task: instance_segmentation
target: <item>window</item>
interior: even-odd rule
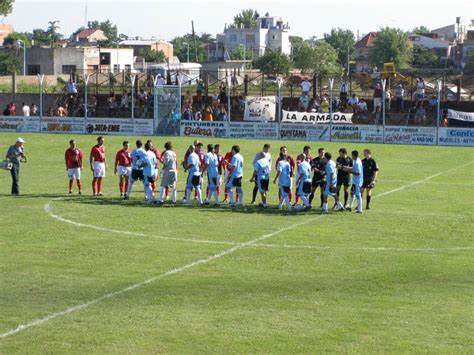
[[[247,34],[246,37],[246,44],[255,44],[255,35],[253,34]]]
[[[234,43],[237,42],[237,35],[235,34],[231,34],[230,37],[230,42]]]
[[[27,70],[27,74],[30,75],[35,75],[40,74],[40,65],[28,65]]]
[[[114,72],[116,73],[120,72],[120,64],[114,64]]]
[[[127,64],[125,66],[125,71],[130,72],[131,72],[131,65]]]
[[[76,66],[74,65],[63,65],[62,68],[62,74],[74,74],[76,71]]]

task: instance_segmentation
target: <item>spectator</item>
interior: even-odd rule
[[[321,107],[320,104],[319,99],[317,96],[316,98],[311,100],[310,104],[309,111],[315,113],[320,112]]]
[[[191,92],[188,90],[187,90],[185,95],[184,96],[184,105],[187,107],[192,107],[193,99]]]
[[[422,77],[418,77],[420,78],[417,78],[416,88],[415,97],[416,102],[424,100],[425,94],[425,83],[423,78]]]
[[[219,112],[218,117],[217,115],[217,120],[220,121],[228,121],[228,119],[229,119],[224,105],[220,105]]]
[[[67,90],[69,95],[74,97],[77,96],[78,92],[77,84],[74,82],[72,78],[71,77],[66,85]]]
[[[356,113],[357,111],[357,107],[359,103],[359,100],[355,93],[354,93],[348,101],[348,105],[351,107],[353,112]]]
[[[397,109],[398,112],[404,112],[404,101],[405,91],[403,86],[402,83],[400,83],[396,86],[395,90],[395,94]]]
[[[217,118],[219,114],[220,110],[218,101],[212,101],[212,114],[214,118]]]
[[[339,97],[341,105],[346,106],[348,99],[348,88],[345,80],[343,79],[342,78],[340,85],[340,90]]]
[[[385,94],[385,105],[386,112],[389,112],[391,109],[391,101],[392,95],[390,90],[387,86]]]
[[[61,104],[58,104],[56,111],[56,115],[59,117],[66,117],[67,115],[67,110],[66,105],[62,106]]]
[[[382,98],[382,93],[383,93],[381,84],[379,83],[377,83],[374,88],[373,97],[373,113],[377,112],[377,107],[380,111],[381,108]]]
[[[88,101],[88,116],[92,116],[91,117],[95,115],[97,109],[97,105],[98,101],[96,96],[92,96]]]
[[[160,75],[162,74],[157,74],[156,85],[159,86],[164,86],[166,84],[165,79]]]
[[[31,107],[31,116],[37,116],[38,114],[38,106],[34,103],[32,103],[30,107]]]
[[[361,98],[357,106],[357,110],[358,114],[367,115],[368,111],[368,107],[366,101],[362,98]]]
[[[193,115],[191,109],[188,107],[184,109],[182,117],[183,120],[191,120],[193,119]]]
[[[329,113],[330,109],[329,101],[327,97],[327,95],[324,95],[321,102],[321,109],[322,113]]]
[[[10,171],[12,179],[12,187],[11,191],[12,195],[19,195],[19,184],[20,162],[26,162],[26,157],[24,154],[24,145],[25,141],[21,138],[18,138],[15,144],[9,147],[6,156],[7,161],[11,162],[11,167]]]
[[[205,121],[213,121],[213,119],[212,110],[210,106],[207,106],[202,116],[202,120]]]
[[[300,84],[302,92],[302,95],[307,94],[305,95],[309,95],[312,85],[306,78]]]
[[[117,102],[115,98],[115,95],[111,94],[108,98],[107,100],[108,108],[108,117],[114,117],[116,114],[117,106]]]
[[[441,126],[447,128],[449,125],[449,120],[447,116],[444,116],[443,120],[442,118]]]
[[[7,105],[4,110],[3,113],[4,116],[9,116],[10,114],[10,104],[7,104]]]
[[[299,99],[298,106],[298,111],[305,112],[307,111],[309,107],[310,99],[307,92],[303,92]]]
[[[194,119],[197,121],[202,121],[202,115],[201,111],[196,111]]]
[[[11,102],[8,107],[10,117],[11,116],[16,116],[17,114],[17,107],[15,103],[13,102]]]
[[[29,117],[30,115],[30,108],[26,103],[22,103],[22,112],[24,117]]]
[[[436,96],[434,95],[429,99],[428,104],[428,109],[433,112],[436,111],[438,103],[438,100]]]
[[[426,109],[425,109],[423,101],[419,101],[421,102],[418,102],[416,111],[415,112],[415,123],[417,124],[424,125],[426,122]]]
[[[123,109],[128,109],[129,105],[129,96],[127,92],[124,92],[122,95],[120,104],[120,108]]]

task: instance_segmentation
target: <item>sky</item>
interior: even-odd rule
[[[155,37],[170,40],[176,36],[191,32],[191,21],[194,20],[196,33],[208,32],[214,35],[222,32],[226,23],[231,24],[234,15],[243,9],[254,8],[262,15],[268,12],[272,15],[279,16],[290,25],[291,35],[298,35],[307,38],[314,36],[320,38],[334,27],[348,28],[361,35],[384,26],[397,27],[408,31],[419,25],[424,25],[432,29],[454,23],[456,16],[461,16],[462,21],[467,23],[474,18],[474,0],[429,1],[421,0],[285,0],[258,0],[250,1],[223,0],[219,1],[197,0],[140,0],[136,1],[110,0],[16,0],[12,14],[0,20],[4,23],[11,23],[16,31],[30,31],[35,28],[46,28],[49,20],[60,20],[60,31],[68,36],[76,29],[86,23],[85,9],[87,4],[87,20],[109,20],[118,25],[119,32],[132,37],[139,36],[145,38]]]

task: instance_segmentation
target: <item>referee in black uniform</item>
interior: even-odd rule
[[[375,161],[372,157],[370,149],[366,149],[363,151],[364,157],[362,161],[363,171],[363,184],[361,190],[361,195],[363,199],[364,190],[367,190],[366,200],[367,199],[366,205],[366,209],[369,210],[370,208],[371,196],[371,192],[375,185],[375,180],[377,176],[379,170],[377,165]]]

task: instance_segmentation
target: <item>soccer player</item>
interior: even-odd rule
[[[202,183],[201,174],[202,174],[201,169],[201,162],[199,157],[196,152],[197,148],[194,147],[193,151],[189,155],[186,164],[186,169],[188,172],[188,177],[186,187],[186,193],[185,202],[188,206],[190,203],[190,195],[192,190],[195,189],[197,196],[198,201],[201,206],[202,200],[201,181]]]
[[[325,188],[325,165],[324,161],[325,149],[320,147],[318,150],[318,156],[313,159],[310,164],[311,164],[313,172],[312,187],[311,193],[309,199],[311,205],[314,198],[316,190],[319,186],[320,190],[320,199],[321,203],[320,207],[323,207],[324,195],[323,193]]]
[[[312,168],[309,162],[307,161],[305,156],[298,167],[297,192],[304,204],[307,210],[311,209],[311,205],[308,197],[312,190],[312,185],[311,172]]]
[[[309,163],[311,163],[312,158],[313,159],[311,155],[311,147],[307,145],[305,146],[304,146],[302,154],[301,154],[297,156],[296,165],[296,169],[298,172],[298,168],[300,164],[303,160],[305,160]],[[296,187],[295,196],[295,205],[299,203],[298,187]]]
[[[217,195],[220,196],[220,189],[222,182],[222,176],[225,169],[224,161],[224,157],[220,154],[220,146],[221,145],[218,144],[214,145],[214,153],[216,154],[218,161],[218,172],[217,185],[216,192],[217,190]]]
[[[208,191],[205,203],[205,205],[209,205],[211,196],[214,196],[214,204],[217,206],[219,202],[218,199],[217,186],[218,182],[219,170],[219,161],[217,156],[215,153],[215,147],[211,144],[207,145],[208,152],[205,156],[205,171],[207,172],[208,182]]]
[[[163,203],[166,197],[166,193],[167,189],[171,188],[171,193],[173,205],[176,203],[177,195],[177,175],[178,171],[177,166],[177,158],[176,154],[173,150],[172,143],[167,141],[164,146],[165,150],[162,156],[162,164],[163,162],[162,174],[161,187],[160,202]]]
[[[93,196],[102,196],[102,180],[105,176],[106,168],[106,156],[103,136],[99,136],[97,139],[97,144],[92,147],[89,160],[90,164],[91,171],[93,172],[93,179],[92,184]]]
[[[290,155],[288,154],[288,150],[286,146],[282,146],[280,149],[280,154],[283,154],[290,165],[291,170],[290,174],[291,178],[291,182],[293,185],[293,180],[294,172],[296,165],[294,158]],[[280,160],[280,156],[279,156],[276,162],[275,168],[277,167]],[[292,195],[291,190],[289,195],[290,203],[292,199]],[[279,198],[281,197],[279,194]]]
[[[255,166],[255,163],[262,158],[262,156],[266,158],[269,162],[271,166],[272,164],[272,158],[270,153],[269,152],[270,148],[270,144],[266,143],[268,144],[264,144],[262,151],[257,153],[254,158],[253,162],[253,166]],[[257,194],[260,190],[258,186],[258,179],[251,180],[255,182],[254,188],[252,194],[252,199],[251,204],[254,204],[256,199]]]
[[[150,152],[151,150],[155,155],[157,158],[157,162],[158,162],[162,162],[161,153],[154,145],[152,141],[153,140],[147,140],[146,144],[149,144],[150,148]],[[156,190],[156,182],[155,180],[152,184],[152,187],[154,194]],[[158,171],[158,163],[157,164],[155,171],[156,169],[156,174],[157,178],[159,176]]]
[[[229,194],[230,198],[230,206],[235,208],[234,200],[234,196],[232,191],[235,187],[237,194],[237,206],[243,206],[243,192],[242,187],[243,169],[244,159],[240,152],[240,148],[237,144],[232,147],[232,159],[229,165],[229,174],[228,178],[226,182],[226,188]]]
[[[349,207],[345,209],[351,212],[354,198],[358,201],[357,209],[357,213],[362,213],[363,204],[361,192],[361,188],[364,180],[363,173],[363,166],[361,161],[359,157],[359,152],[355,149],[351,154],[353,163],[351,167],[347,166],[343,168],[346,172],[353,174],[351,192]]]
[[[139,181],[137,180],[143,181],[143,168],[139,166],[139,161],[145,157],[146,153],[143,148],[143,144],[141,140],[136,140],[136,148],[131,153],[131,160],[132,158],[131,166],[132,170],[128,185],[127,191],[124,195],[124,199],[129,199],[133,186],[134,182]]]
[[[259,191],[261,195],[262,202],[261,207],[266,208],[267,206],[267,194],[269,187],[269,183],[271,167],[271,161],[269,161],[268,157],[262,152],[259,157],[260,158],[253,163],[254,171],[250,183],[255,181]]]
[[[334,197],[336,202],[337,207],[340,211],[344,209],[336,194],[337,188],[337,171],[335,162],[332,160],[332,156],[330,152],[325,152],[324,157],[326,181],[323,199],[322,213],[328,213],[328,196]]]
[[[119,176],[119,183],[120,197],[126,195],[132,168],[131,169],[132,161],[131,154],[129,150],[129,142],[124,140],[122,148],[116,154],[114,168],[114,174]]]
[[[350,179],[350,175],[345,168],[347,167],[351,167],[353,163],[351,157],[348,156],[346,148],[339,148],[339,156],[336,160],[337,174],[337,190],[336,192],[338,200],[340,197],[340,191],[342,186],[344,186],[344,208],[348,207],[347,206],[349,193]]]
[[[375,180],[377,176],[379,170],[377,165],[375,161],[372,156],[370,149],[366,149],[363,151],[364,157],[362,161],[363,171],[363,183],[361,191],[362,197],[366,189],[367,191],[366,198],[367,200],[366,205],[366,209],[369,210],[370,206],[372,190],[375,186]]]
[[[143,182],[146,196],[146,200],[150,203],[154,203],[155,201],[152,185],[156,180],[157,177],[156,172],[156,168],[158,160],[155,154],[152,150],[152,146],[148,141],[145,145],[146,154],[139,160],[138,164],[143,170]]]
[[[227,184],[228,179],[230,174],[230,165],[233,155],[233,153],[234,152],[230,151],[226,153],[223,159],[224,175],[225,184]],[[223,203],[226,203],[228,198],[228,191],[226,187],[224,187],[225,191],[225,194]],[[238,200],[238,195],[237,198]]]
[[[282,209],[283,201],[285,204],[287,209],[291,210],[292,207],[289,199],[289,195],[291,191],[291,166],[287,160],[287,156],[281,153],[280,154],[280,158],[277,167],[277,174],[273,182],[275,184],[278,179],[279,191],[279,200],[278,209]]]
[[[69,142],[69,148],[65,152],[65,160],[66,168],[69,179],[69,194],[72,194],[74,180],[76,180],[77,185],[78,189],[78,194],[81,195],[82,193],[81,172],[82,166],[83,154],[81,150],[77,148],[76,140],[72,139]]]

